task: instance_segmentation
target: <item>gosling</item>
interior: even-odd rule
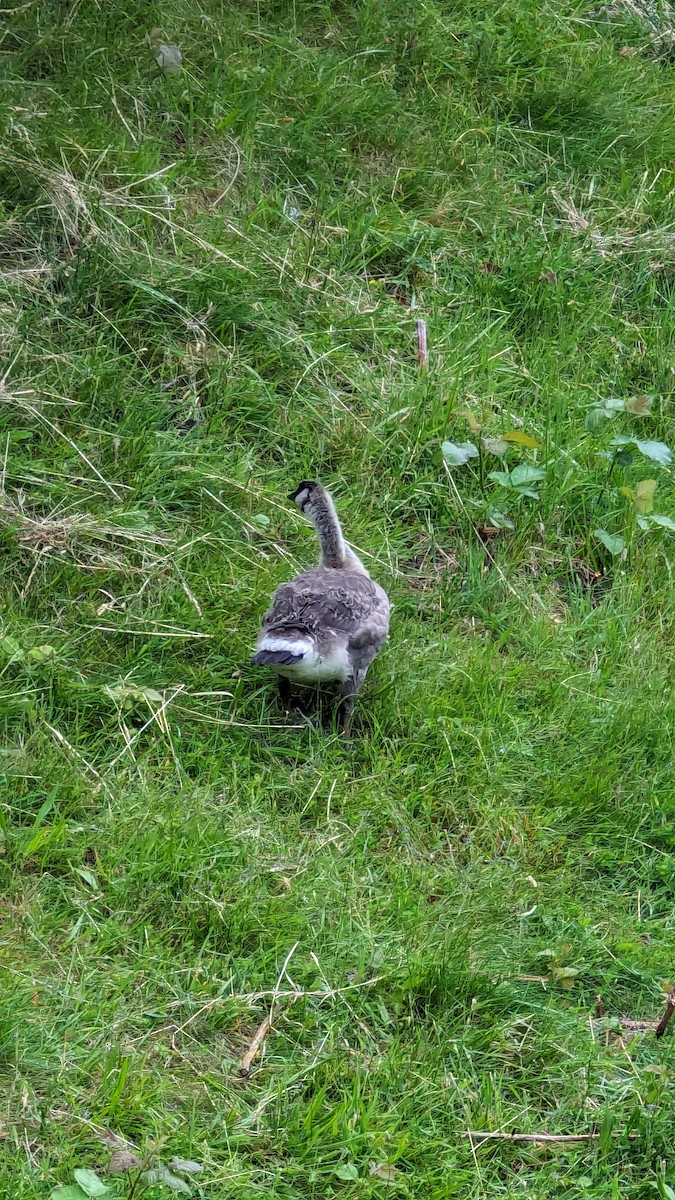
[[[363,563],[344,540],[340,523],[330,494],[316,481],[302,481],[289,497],[314,525],[321,547],[321,564],[304,572],[277,588],[270,608],[263,619],[253,663],[271,669],[278,674],[280,698],[285,707],[290,707],[292,684],[338,683],[341,697],[340,718],[344,734],[349,733],[355,698],[363,685],[368,668],[387,639],[390,619],[390,604],[384,589],[373,581]]]

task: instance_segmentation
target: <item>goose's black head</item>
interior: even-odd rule
[[[314,495],[320,486],[316,481],[302,480],[293,492],[289,494],[289,499],[293,501],[303,513],[311,503]]]

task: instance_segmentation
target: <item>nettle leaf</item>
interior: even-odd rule
[[[203,1164],[188,1160],[175,1156],[169,1162],[169,1167],[174,1170],[179,1171],[185,1174],[200,1174],[203,1170]]]
[[[171,1172],[167,1167],[163,1164],[144,1173],[142,1177],[148,1184],[160,1183],[167,1187],[174,1192],[191,1196],[192,1192],[186,1181]]]
[[[534,438],[520,431],[511,431],[501,435],[504,441],[533,449],[537,449],[540,445]]]
[[[623,399],[614,397],[608,398],[599,405],[595,406],[587,412],[585,420],[585,427],[590,431],[596,430],[602,425],[604,421],[609,420],[616,416],[618,412],[624,411],[625,403]]]
[[[335,1175],[342,1180],[347,1181],[354,1181],[358,1179],[358,1170],[354,1163],[346,1163],[336,1168]]]
[[[456,444],[449,441],[444,441],[441,446],[441,452],[446,463],[450,466],[461,466],[466,464],[471,458],[475,458],[479,456],[479,452],[475,445],[468,441],[460,444]]]
[[[648,479],[638,482],[635,488],[633,496],[633,504],[636,511],[641,514],[651,513],[653,506],[654,496],[658,486],[657,480],[652,479]]]
[[[395,1167],[387,1163],[381,1162],[382,1163],[371,1162],[369,1166],[369,1176],[377,1178],[386,1182],[392,1182],[396,1179],[397,1171]]]
[[[652,407],[654,396],[644,395],[643,396],[631,397],[627,398],[624,403],[625,411],[637,415],[647,415]]]
[[[483,437],[482,442],[485,451],[501,458],[508,452],[509,445],[505,438],[498,437]]]
[[[614,556],[620,554],[625,548],[626,543],[624,537],[618,534],[613,535],[602,529],[595,529],[594,534],[605,546],[608,551]]]
[[[55,1188],[50,1194],[50,1200],[87,1200],[87,1194],[76,1184]]]
[[[137,1155],[129,1150],[124,1148],[120,1148],[115,1150],[112,1154],[107,1167],[108,1172],[113,1173],[122,1173],[140,1168],[143,1160]]]
[[[643,456],[663,466],[670,465],[673,461],[673,453],[666,444],[658,441],[639,439],[628,436],[622,436],[613,439],[611,445],[618,447],[634,445]]]
[[[75,1180],[87,1197],[94,1198],[106,1196],[109,1191],[109,1188],[98,1176],[93,1170],[87,1169],[75,1169],[74,1174]]]

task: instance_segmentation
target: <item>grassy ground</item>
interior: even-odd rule
[[[105,1172],[110,1149],[130,1143],[147,1167],[181,1156],[204,1166],[188,1185],[197,1197],[645,1198],[674,1196],[672,1117],[675,1039],[622,1029],[620,1019],[659,1019],[675,955],[675,813],[668,687],[672,680],[671,530],[675,493],[665,443],[675,363],[673,25],[668,5],[521,0],[259,4],[27,1],[3,15],[0,248],[1,697],[4,724],[0,944],[0,1183],[11,1198],[96,1195],[94,1169],[118,1198],[169,1195],[165,1183]],[[346,530],[394,601],[391,641],[368,678],[351,746],[326,727],[287,728],[271,683],[247,661],[271,589],[317,555],[311,531],[285,495],[308,474],[333,487]],[[466,1130],[593,1135],[578,1144],[475,1143]],[[274,1026],[248,1080],[237,1076],[242,1055],[273,1004]],[[417,320],[428,322],[429,368],[416,363]],[[157,64],[161,42],[181,47],[178,71]],[[445,442],[481,448],[459,467]]]

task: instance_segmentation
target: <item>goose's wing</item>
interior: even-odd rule
[[[270,608],[264,619],[264,628],[293,627],[319,636],[325,630],[345,635],[349,644],[357,648],[366,644],[372,635],[379,649],[387,634],[389,623],[389,604],[383,589],[367,576],[355,572],[328,570],[316,568],[306,572],[278,588]]]

